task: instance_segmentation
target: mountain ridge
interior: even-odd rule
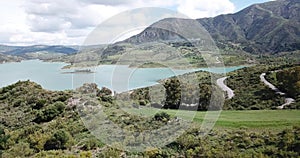
[[[8,55],[12,55],[21,56],[26,54],[27,53],[39,52],[44,51],[51,53],[57,53],[68,54],[72,54],[78,51],[77,50],[77,49],[71,47],[59,45],[41,45],[23,46],[16,46],[0,45],[0,53],[6,54]]]
[[[236,13],[221,15],[211,18],[206,18],[196,19],[210,34],[213,39],[218,43],[225,43],[229,45],[233,44],[236,45],[240,45],[243,50],[250,53],[257,54],[263,53],[274,54],[279,52],[300,50],[300,0],[279,0],[258,4],[252,5]],[[151,25],[142,32],[123,41],[123,42],[136,43],[150,42],[154,40],[172,40],[175,36],[169,31],[154,28]],[[164,19],[159,21],[162,22],[170,19]]]

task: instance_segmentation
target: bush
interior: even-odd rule
[[[55,133],[54,133],[52,137],[47,141],[46,142],[44,146],[44,149],[47,150],[64,149],[68,148],[67,147],[67,144],[70,139],[70,137],[71,137],[69,133],[64,130],[60,130]]]
[[[8,158],[25,157],[30,157],[34,152],[31,148],[30,150],[30,145],[27,143],[19,142],[21,143],[19,143],[15,145],[11,148],[3,153],[2,156],[3,157]]]
[[[160,113],[155,114],[154,119],[157,121],[169,121],[170,119],[170,115],[164,112],[160,112]]]
[[[103,96],[99,98],[102,100],[102,101],[112,103],[113,97],[111,96],[105,95],[107,96]]]
[[[25,101],[21,99],[17,99],[15,102],[14,100],[13,107],[17,107],[21,106],[24,101],[25,103]]]
[[[85,150],[92,150],[97,148],[103,146],[103,143],[101,142],[96,138],[90,138],[82,143],[84,144],[83,147],[80,149]]]
[[[100,89],[99,92],[98,91],[97,96],[110,95],[112,95],[112,91],[109,89],[105,87],[102,87],[101,91]]]
[[[10,136],[5,134],[4,129],[3,130],[0,126],[0,151],[6,149],[7,140],[8,140]]]
[[[35,105],[34,104],[32,108],[35,109],[42,109],[40,108],[44,107],[44,105],[48,102],[44,99],[41,99],[37,101]]]
[[[158,148],[148,147],[147,147],[145,152],[144,155],[146,157],[152,158],[157,157],[159,153],[159,149]]]
[[[44,122],[48,122],[50,121],[60,114],[64,112],[65,108],[65,104],[61,102],[57,102],[53,104],[48,106],[48,107],[43,110],[38,112],[37,115],[36,120],[35,118],[34,122],[39,123]]]
[[[64,103],[60,101],[54,103],[54,107],[56,108],[59,113],[63,113],[66,107]]]
[[[44,146],[46,142],[49,138],[50,136],[49,134],[44,132],[45,131],[38,130],[36,131],[35,131],[31,134],[29,134],[28,139],[29,144],[30,142],[30,147],[38,151],[42,151],[44,148]]]
[[[122,152],[114,148],[109,148],[111,147],[107,148],[102,151],[101,152],[98,156],[99,157],[108,157],[106,158],[111,157],[120,157],[121,153]]]
[[[145,100],[139,100],[139,105],[144,106],[147,104]]]
[[[101,100],[105,102],[110,102],[111,103],[113,99],[112,96],[112,91],[110,89],[103,87],[102,88],[102,89],[97,92],[97,96],[100,97]]]

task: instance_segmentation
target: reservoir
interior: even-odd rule
[[[50,90],[63,90],[74,89],[80,86],[84,83],[97,83],[98,87],[107,87],[117,92],[120,92],[153,85],[157,83],[158,80],[190,72],[194,72],[200,70],[215,73],[231,72],[232,71],[243,68],[245,66],[240,66],[221,68],[201,68],[189,70],[177,70],[166,68],[130,68],[125,65],[102,65],[92,68],[88,68],[94,73],[65,73],[73,70],[63,70],[62,67],[68,64],[65,63],[53,62],[45,62],[38,60],[27,60],[21,62],[0,64],[0,87],[2,87],[15,83],[20,80],[22,81],[27,80],[35,82],[39,84],[44,88]]]

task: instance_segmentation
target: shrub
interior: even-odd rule
[[[60,101],[54,103],[54,107],[56,108],[59,113],[65,112],[64,111],[66,107],[64,103]]]
[[[15,145],[11,148],[3,153],[2,157],[8,158],[25,157],[30,157],[34,152],[31,148],[30,150],[30,145],[27,143],[21,142]]]
[[[35,150],[40,151],[44,149],[44,146],[46,142],[49,138],[50,135],[46,133],[42,132],[44,131],[37,130],[39,131],[36,131],[28,136],[28,141],[30,144],[31,148],[34,148]]]
[[[48,102],[44,99],[41,99],[37,101],[35,105],[34,104],[32,108],[35,109],[42,109],[40,108],[44,107],[44,105]]]
[[[65,104],[61,102],[57,102],[53,104],[48,106],[48,107],[43,110],[38,112],[37,115],[36,120],[35,118],[34,122],[39,123],[44,122],[48,122],[50,121],[60,114],[64,112],[65,108]]]
[[[111,96],[105,95],[107,96],[103,96],[99,98],[102,100],[102,101],[112,103],[113,97]]]
[[[71,137],[69,133],[64,130],[59,130],[55,133],[54,133],[52,137],[47,141],[46,142],[44,146],[44,149],[47,150],[61,149],[65,149],[67,148],[67,144],[70,139],[70,137]]]
[[[121,153],[122,152],[114,148],[108,147],[110,148],[107,148],[102,151],[101,152],[98,156],[99,157],[108,157],[106,158],[111,157],[120,157]]]
[[[160,112],[160,113],[155,114],[154,119],[158,121],[166,121],[170,120],[170,115],[164,112]]]
[[[139,105],[144,106],[147,104],[145,100],[140,100],[139,103]]]
[[[15,102],[14,100],[13,107],[17,107],[21,106],[24,101],[25,103],[25,101],[21,99],[17,99]]]
[[[102,87],[101,91],[100,89],[99,92],[98,91],[97,96],[108,95],[112,95],[112,91],[109,89],[105,87]]]
[[[4,129],[3,130],[0,126],[0,150],[4,150],[6,147],[7,140],[8,140],[10,136],[5,134]]]
[[[113,98],[112,97],[112,91],[110,89],[103,87],[102,88],[102,89],[97,92],[97,96],[100,97],[101,100],[105,102],[112,102]]]
[[[84,144],[83,147],[80,149],[85,150],[90,150],[95,149],[102,146],[103,145],[102,142],[101,143],[98,139],[94,138],[90,138],[82,143]]]
[[[147,147],[145,152],[144,155],[146,157],[152,158],[157,157],[159,153],[159,149],[158,148],[148,147]]]

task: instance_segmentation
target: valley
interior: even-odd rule
[[[148,158],[165,157],[179,158],[218,157],[300,157],[300,17],[300,0],[275,0],[249,6],[235,13],[223,14],[212,17],[194,19],[176,18],[161,18],[137,33],[117,42],[94,45],[48,45],[29,43],[33,45],[0,45],[0,158],[26,157],[78,157],[82,158],[101,157],[144,157]],[[71,35],[63,29],[63,37],[70,38],[83,37],[72,21],[56,27],[68,27],[74,29]],[[34,12],[45,10],[51,12],[51,3]],[[72,11],[66,10],[63,14],[70,15]],[[82,21],[87,22],[95,17],[90,17]],[[109,20],[106,27],[113,28]],[[132,22],[126,17],[121,17],[127,22]],[[47,23],[47,27],[52,27],[52,23]],[[81,2],[82,7],[88,2]],[[53,38],[44,36],[48,40]],[[17,39],[10,37],[12,41]]]

